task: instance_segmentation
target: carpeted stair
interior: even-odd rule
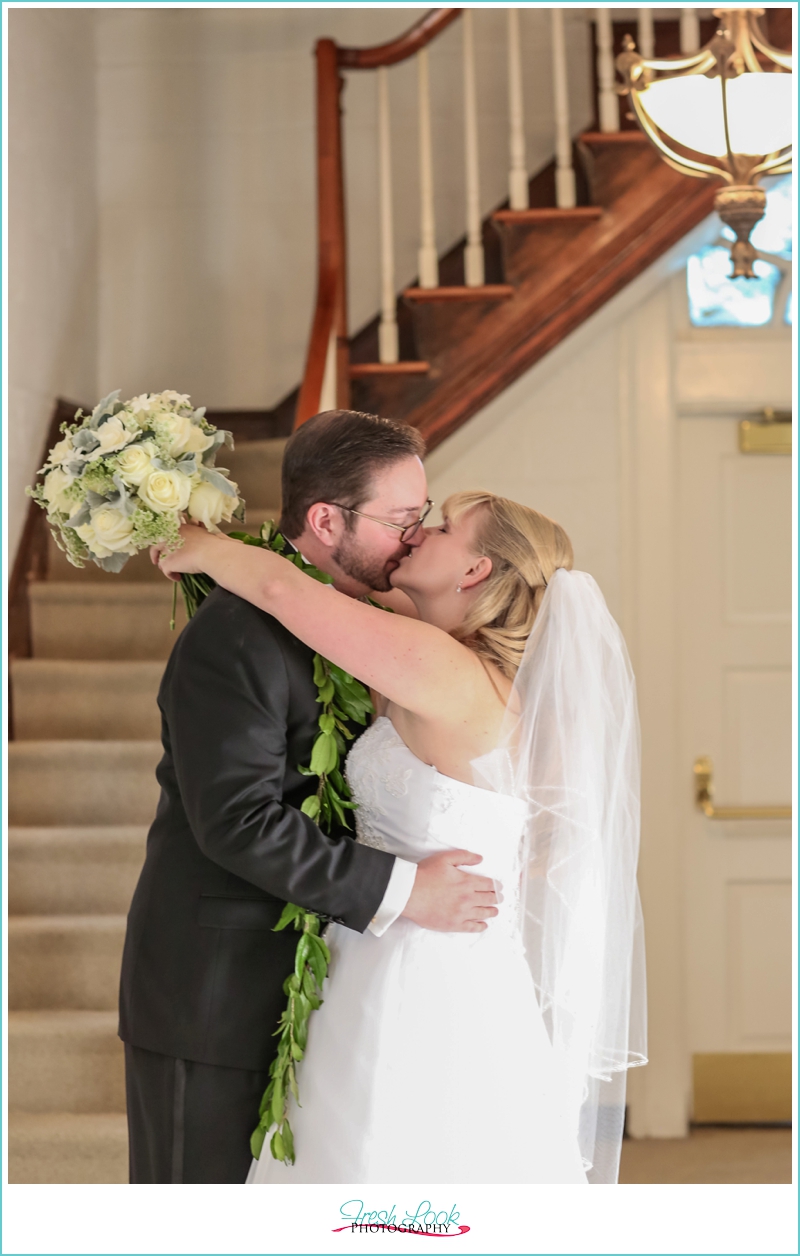
[[[169,629],[173,590],[142,554],[113,577],[91,565],[82,570],[71,567],[53,543],[47,580],[30,586],[33,657],[11,662],[15,740],[9,744],[9,1182],[14,1183],[125,1183],[128,1178],[123,1053],[117,1034],[117,992],[126,914],[142,862],[147,831],[159,796],[154,771],[160,755],[160,723],[155,699],[164,665],[176,637]],[[283,440],[243,442],[223,459],[248,502],[247,530],[256,531],[265,518],[277,517]],[[178,631],[185,620],[179,598]]]

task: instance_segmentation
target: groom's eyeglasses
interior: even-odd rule
[[[332,502],[328,504],[352,514],[380,523],[401,533],[401,542],[408,543],[416,534],[431,512],[434,502],[430,499],[426,499],[425,507],[420,517],[411,524],[401,525],[389,522],[351,508]]]

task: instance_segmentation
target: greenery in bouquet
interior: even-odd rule
[[[233,449],[231,433],[217,429],[205,419],[205,407],[195,409],[187,395],[170,390],[155,394],[144,394],[121,403],[118,389],[100,401],[89,416],[78,410],[73,423],[61,425],[62,440],[53,448],[39,474],[44,478],[26,491],[45,510],[56,541],[72,564],[81,568],[89,559],[108,572],[119,572],[131,556],[157,542],[176,549],[180,544],[179,528],[184,515],[217,532],[219,523],[244,518],[244,503],[226,469],[215,466],[216,454],[223,444]]]

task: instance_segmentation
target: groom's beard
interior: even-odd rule
[[[409,551],[409,547],[401,545],[393,556],[379,559],[360,547],[352,535],[346,535],[331,556],[343,573],[370,589],[380,592],[386,592],[393,589],[389,577]]]

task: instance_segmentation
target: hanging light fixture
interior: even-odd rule
[[[764,9],[714,10],[720,25],[714,38],[696,54],[666,59],[646,59],[637,52],[633,38],[628,34],[616,63],[624,82],[619,94],[628,94],[638,122],[668,164],[681,173],[696,177],[724,179],[726,185],[715,196],[715,209],[737,237],[730,250],[733,263],[732,277],[752,278],[756,253],[749,235],[766,210],[766,192],[758,183],[762,175],[787,173],[792,167],[792,56],[770,45],[758,24]]]

